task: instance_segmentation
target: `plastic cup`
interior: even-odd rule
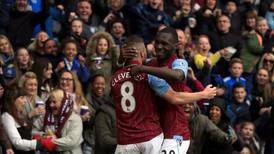
[[[84,105],[80,107],[80,115],[83,115],[87,113],[88,111],[89,113],[89,107],[88,106],[84,106]]]

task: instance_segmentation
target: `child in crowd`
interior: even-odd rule
[[[64,70],[75,71],[78,77],[82,83],[84,83],[88,81],[89,77],[89,73],[88,69],[85,64],[85,59],[84,57],[80,55],[77,57],[78,50],[77,49],[77,44],[75,40],[69,39],[64,42],[63,51],[64,56],[62,61],[60,62],[59,63],[55,70],[56,73],[61,72],[59,71]]]
[[[30,55],[28,50],[27,49],[22,47],[23,48],[18,48],[16,52],[15,59],[16,74],[16,78],[18,81],[20,77],[27,72],[32,70],[33,65],[34,63]]]
[[[109,93],[110,88],[109,85],[112,73],[116,67],[117,61],[120,53],[118,48],[117,45],[115,45],[113,37],[108,33],[106,32],[99,32],[92,36],[87,45],[87,49],[86,52],[88,60],[88,65],[91,72],[95,72],[96,70],[101,69],[103,70],[103,73],[106,78],[107,85],[106,89],[106,93]]]
[[[254,149],[256,154],[262,153],[261,152],[261,148],[262,146],[259,138],[255,133],[255,125],[251,122],[243,122],[241,125],[239,132],[239,137],[244,143],[249,145]]]
[[[243,69],[243,64],[241,59],[237,58],[233,58],[230,62],[229,68],[230,72],[230,76],[229,76],[225,78],[224,77],[224,81],[227,87],[227,95],[229,99],[232,95],[232,88],[235,83],[237,82],[241,83],[245,88],[247,87],[246,83],[247,84],[246,80],[242,77]],[[247,91],[248,93],[249,91],[247,89],[246,89]]]
[[[74,39],[77,43],[77,47],[78,51],[79,54],[83,55],[85,54],[86,44],[88,40],[83,34],[83,23],[81,19],[75,18],[77,19],[73,19],[71,23],[71,31],[70,38]]]
[[[206,35],[200,35],[198,39],[197,49],[198,53],[194,56],[194,62],[195,64],[198,69],[202,69],[205,65],[207,63],[212,68],[218,61],[221,57],[225,55],[227,51],[224,49],[221,50],[216,52],[213,55],[210,51],[211,47],[209,40],[209,37]]]
[[[230,120],[232,125],[237,127],[239,123],[240,124],[242,122],[250,121],[251,119],[249,110],[250,102],[251,101],[247,100],[247,93],[244,86],[243,85],[239,83],[235,83],[233,86],[233,94],[232,99],[228,106],[227,107],[227,113],[229,114]]]
[[[211,47],[208,36],[206,35],[200,35],[198,39],[197,48],[197,52],[194,56],[194,61],[195,67],[193,67],[198,69],[194,71],[197,73],[197,78],[202,82],[204,86],[208,85],[210,83],[211,69],[217,63],[221,57],[221,56],[225,56],[227,52],[225,49],[223,49],[214,53],[214,54],[210,52]]]

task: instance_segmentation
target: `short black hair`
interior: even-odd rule
[[[244,88],[245,90],[245,86],[239,82],[237,82],[233,84],[232,88],[232,92],[233,92],[237,89],[235,88]]]
[[[177,44],[178,42],[178,35],[176,31],[177,30],[171,27],[167,27],[159,31],[156,35],[156,39],[156,40],[160,38],[157,38],[157,37],[161,37],[165,35],[167,36],[165,37],[169,38],[165,41],[167,41],[171,44]]]

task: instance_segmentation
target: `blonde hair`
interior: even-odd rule
[[[54,90],[50,92],[49,97],[49,99],[55,99],[57,101],[62,101],[64,97],[64,91],[61,89],[54,89]]]
[[[11,44],[9,40],[6,36],[2,35],[0,35],[0,40],[2,40],[2,39],[7,41],[9,45],[9,51],[10,49],[9,56],[15,57],[14,56],[14,52]]]
[[[38,81],[37,78],[36,74],[33,72],[27,72],[22,76],[21,76],[18,82],[18,87],[20,88],[24,88],[25,84],[27,81],[27,80],[32,79],[36,79],[34,80]]]

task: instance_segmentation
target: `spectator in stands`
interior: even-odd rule
[[[241,139],[243,143],[248,145],[253,149],[256,154],[262,153],[262,148],[263,146],[261,142],[259,137],[256,134],[255,129],[256,129],[254,124],[251,122],[245,122],[241,123],[239,131],[239,135],[240,141]]]
[[[191,55],[191,51],[187,50],[190,48],[187,48],[187,42],[188,44],[187,40],[186,35],[184,31],[180,29],[176,29],[176,30],[178,37],[178,43],[176,51],[178,57],[184,59],[188,62],[191,67],[193,62],[193,57]]]
[[[83,153],[88,153],[94,151],[94,138],[90,136],[94,136],[91,126],[94,121],[95,120],[90,118],[93,117],[95,113],[95,111],[93,111],[93,108],[87,100],[83,93],[82,86],[78,79],[76,74],[70,71],[64,71],[60,74],[58,87],[62,89],[66,92],[70,94],[74,100],[74,112],[81,116],[81,118],[83,122],[83,135],[84,139],[83,148],[82,146]],[[83,106],[87,106],[89,111],[81,114],[81,107]]]
[[[14,83],[16,79],[16,70],[14,64],[14,52],[11,44],[9,40],[6,36],[2,35],[0,35],[0,71],[1,69],[0,74],[2,74],[7,85],[10,85]]]
[[[71,39],[68,39],[64,41],[62,50],[64,55],[63,60],[59,62],[59,63],[55,69],[55,73],[57,73],[63,70],[74,71],[75,71],[77,75],[81,82],[82,83],[86,83],[88,80],[89,76],[89,72],[87,67],[85,63],[85,58],[81,55],[77,56],[78,53],[77,48],[77,44],[75,40]]]
[[[163,25],[170,26],[172,22],[171,18],[163,11],[162,10],[163,4],[164,2],[160,0],[148,0],[148,4],[139,3],[137,4],[132,1],[128,2],[124,7],[129,15],[130,25],[130,29],[132,33],[137,35],[142,36],[146,44],[151,42],[155,35],[160,25]]]
[[[274,2],[272,2],[269,9],[267,11],[265,17],[268,23],[268,26],[271,28],[269,29],[274,29],[274,18],[273,20],[274,14]]]
[[[102,105],[99,108],[96,112],[95,121],[95,154],[113,154],[115,151],[117,142],[116,139],[116,122],[115,107],[114,102],[107,102]]]
[[[4,112],[1,117],[3,123],[4,129],[6,132],[12,144],[14,152],[16,153],[29,154],[34,154],[36,149],[38,149],[38,144],[36,140],[31,140],[32,123],[24,116],[22,116],[24,111],[24,107],[26,102],[25,97],[20,93],[16,86],[15,86],[10,88],[6,95],[4,106]]]
[[[45,54],[43,49],[44,45],[44,42],[49,38],[48,34],[44,31],[39,31],[41,32],[37,33],[35,38],[33,42],[28,46],[28,50],[31,52],[36,52],[42,54],[40,55],[44,55]]]
[[[45,102],[48,98],[49,94],[54,88],[53,82],[52,80],[53,68],[52,64],[48,59],[44,58],[39,61],[36,62],[33,68],[33,71],[36,75],[37,73],[38,85],[38,96]]]
[[[230,136],[233,136],[234,131],[232,127],[229,123],[229,117],[227,117],[226,112],[226,107],[225,100],[217,97],[218,98],[214,98],[211,102],[211,106],[209,109],[209,119],[211,119],[214,124],[218,126],[217,127],[226,133]],[[236,142],[232,145],[222,145],[216,144],[216,141],[208,140],[207,140],[203,147],[203,153],[208,154],[217,154],[221,153],[224,154],[230,154],[233,150],[234,149],[238,151],[240,151],[242,150],[242,146],[240,142],[238,141]]]
[[[113,106],[109,104],[113,104],[113,100],[110,96],[105,94],[106,92],[106,79],[103,72],[100,70],[96,70],[90,80],[90,86],[87,93],[87,97],[89,105],[91,105],[93,109],[94,107],[95,112],[97,112],[97,110],[102,110],[100,111],[102,115],[100,118],[106,118],[109,116],[105,114],[104,113],[102,107],[106,107],[109,108],[110,114],[112,109],[113,111]],[[104,140],[100,139],[102,138],[101,134],[96,133],[95,130],[94,119],[92,119],[92,123],[90,123],[90,127],[86,129],[89,134],[85,136],[84,136],[88,145],[95,149],[96,153],[99,152],[103,152],[102,148],[109,145],[107,144],[108,145],[103,144]],[[98,119],[96,123],[104,124],[106,122],[110,122],[109,125],[112,122],[108,121],[100,121]],[[110,128],[112,132],[116,129],[111,127]],[[112,117],[107,119],[111,120],[115,120],[110,118],[115,118],[116,117]],[[99,133],[104,133],[105,131],[96,130],[101,132]],[[99,137],[100,135],[99,139],[96,139],[97,134]],[[113,143],[111,139],[111,147],[112,147]],[[107,137],[111,137],[113,135],[111,135]],[[109,105],[104,105],[104,104],[108,104]],[[105,128],[109,128],[109,127],[105,127]],[[109,149],[111,152],[111,148]]]
[[[207,34],[211,31],[215,30],[215,24],[216,18],[217,18],[222,15],[222,12],[217,3],[217,0],[205,0],[205,5],[197,12],[196,13],[197,25],[196,29],[197,29],[199,35],[202,34]]]
[[[273,51],[274,43],[274,32],[273,30],[269,28],[268,23],[266,19],[262,17],[258,17],[256,21],[256,30],[262,35],[263,39],[264,51],[273,52],[274,50]]]
[[[2,118],[0,118],[0,153],[2,149],[3,146],[3,149],[6,149],[6,153],[9,154],[14,154],[12,148],[12,146],[6,133],[3,126],[2,122]],[[6,94],[5,94],[7,90],[5,85],[4,80],[1,76],[0,78],[0,103],[1,101],[0,106],[0,115],[2,115],[2,111],[4,103],[4,99],[6,98]]]
[[[247,93],[245,87],[240,83],[235,83],[232,88],[232,98],[231,98],[227,107],[227,113],[230,118],[230,121],[233,127],[235,128],[239,128],[239,124],[243,122],[249,121],[251,120],[251,116],[249,110],[250,104],[250,100],[247,99]]]
[[[47,56],[53,65],[53,69],[54,67],[55,69],[58,64],[62,59],[62,51],[61,53],[59,45],[57,41],[51,38],[50,38],[46,40],[44,44],[44,51]]]
[[[202,153],[202,149],[204,144],[205,144],[206,140],[213,140],[217,142],[219,144],[230,144],[234,143],[237,139],[237,136],[230,136],[217,127],[212,121],[208,119],[208,117],[200,113],[199,107],[198,107],[196,103],[191,103],[183,105],[184,109],[187,118],[189,122],[189,127],[191,131],[191,142],[187,154],[198,154]]]
[[[7,29],[6,33],[8,37],[12,43],[14,48],[16,49],[19,47],[26,47],[30,44],[31,40],[32,33],[34,28],[38,23],[43,24],[46,19],[48,15],[49,2],[48,0],[42,1],[42,9],[40,12],[36,13],[29,10],[28,5],[28,1],[26,0],[16,0],[15,3],[15,7],[14,9],[10,9],[7,13],[6,19],[2,19],[7,22],[5,22],[5,28]]]
[[[125,4],[125,0],[108,0],[106,4],[108,7],[107,13],[104,17],[104,18],[100,26],[101,29],[106,31],[110,31],[112,26],[115,21],[119,21],[123,22],[124,29],[128,31],[129,30],[128,23],[128,14],[125,13],[125,9],[123,7]]]
[[[29,51],[25,48],[21,47],[23,48],[18,48],[16,52],[15,59],[16,74],[16,78],[18,82],[19,78],[27,72],[32,70],[33,63],[34,63],[31,57],[30,56]]]
[[[266,52],[268,53],[264,53],[264,54],[261,58],[260,62],[259,63],[259,68],[263,68],[267,70],[268,70],[270,78],[270,81],[273,82],[274,82],[274,54],[270,52]]]
[[[127,39],[125,26],[123,21],[119,20],[116,20],[112,22],[111,26],[110,33],[112,36],[115,42],[115,44],[121,48],[124,43],[125,43],[126,39]]]
[[[178,28],[182,30],[185,30],[186,27],[188,27],[192,29],[195,29],[196,25],[197,27],[197,22],[195,18],[192,10],[192,6],[191,1],[188,0],[184,1],[177,0],[177,3],[181,3],[181,5],[179,9],[175,12],[174,11],[174,16],[172,18],[174,22],[173,26],[174,28]],[[176,5],[176,0],[175,3]]]
[[[232,56],[235,57],[239,56],[239,52],[242,47],[242,41],[240,37],[232,32],[230,30],[231,25],[229,16],[223,15],[217,18],[217,30],[215,33],[214,31],[209,33],[210,42],[212,50],[213,53],[219,50],[224,48],[231,47],[235,48],[238,51]],[[221,58],[213,70],[213,73],[220,74],[223,78],[229,75],[228,69],[225,69],[229,67],[229,61],[228,61],[223,58]]]
[[[68,37],[75,40],[77,44],[78,55],[79,54],[85,56],[86,45],[88,40],[88,38],[87,37],[83,35],[83,23],[81,19],[76,18],[71,21],[70,29],[70,33]]]
[[[50,152],[57,152],[63,154],[69,153],[74,154],[82,154],[81,145],[83,140],[82,135],[83,128],[82,121],[79,115],[73,112],[74,100],[70,94],[60,89],[55,89],[50,93],[49,98],[46,103],[46,112],[44,122],[44,124],[39,126],[37,130],[41,130],[46,133],[49,137],[46,144],[47,145],[42,145]]]
[[[247,85],[248,89],[252,89],[252,83],[253,77],[256,71],[256,67],[263,52],[263,39],[261,35],[256,31],[256,24],[257,12],[253,10],[254,11],[248,11],[246,14],[246,20],[245,18],[246,25],[244,31],[242,32],[243,40],[243,46],[240,52],[240,57],[243,63],[244,74],[243,75],[244,77],[247,81]]]
[[[38,123],[42,121],[42,117],[45,113],[45,102],[43,102],[40,98],[37,93],[38,91],[38,82],[36,74],[32,72],[26,72],[25,74],[21,76],[18,82],[18,86],[23,93],[24,95],[25,101],[24,106],[23,115],[34,124],[34,122],[38,122]]]
[[[247,144],[243,144],[243,148],[242,151],[238,152],[237,151],[233,151],[233,153],[231,154],[256,154],[254,149],[249,145]]]
[[[242,14],[239,9],[238,6],[239,1],[238,3],[236,0],[226,0],[225,8],[224,13],[226,15],[230,18],[231,24],[231,28],[230,26],[231,31],[239,35],[241,34],[241,28],[243,20],[243,18]]]
[[[202,75],[197,75],[200,81],[202,81],[203,85],[207,85],[210,83],[210,79],[211,71],[212,69],[215,65],[220,59],[223,56],[227,53],[227,51],[226,49],[222,49],[218,51],[213,54],[210,51],[211,47],[208,36],[206,35],[201,35],[198,37],[198,41],[196,46],[197,48],[197,52],[194,57],[194,64],[195,64],[194,68],[197,69],[196,73],[203,72],[205,73],[201,74],[203,73],[199,73]]]
[[[233,58],[230,62],[229,66],[230,76],[224,78],[224,83],[226,84],[227,90],[227,98],[231,98],[233,93],[232,90],[233,85],[238,82],[239,83],[241,83],[245,88],[247,92],[249,92],[247,88],[247,84],[246,79],[242,77],[243,69],[243,64],[241,60],[242,59],[237,58]]]
[[[262,68],[260,68],[257,72],[255,76],[255,78],[252,93],[252,100],[250,109],[252,121],[254,121],[258,119],[264,112],[263,112],[265,107],[269,107],[271,103],[271,86],[268,72],[266,69]],[[263,111],[260,111],[261,110]]]
[[[111,75],[117,67],[116,66],[119,55],[120,54],[117,46],[116,46],[114,41],[112,37],[109,33],[105,32],[99,32],[92,36],[87,45],[87,47],[86,52],[88,61],[89,69],[93,72],[99,69],[102,69],[106,78],[107,86],[105,91],[108,95],[110,88],[109,84],[111,79]]]
[[[101,21],[100,19],[93,11],[92,5],[90,1],[88,0],[81,0],[77,2],[76,14],[75,12],[71,12],[70,15],[70,19],[78,18],[79,17],[83,22],[83,36],[87,37],[85,38],[90,38],[91,36],[92,35],[98,31],[99,25]]]

